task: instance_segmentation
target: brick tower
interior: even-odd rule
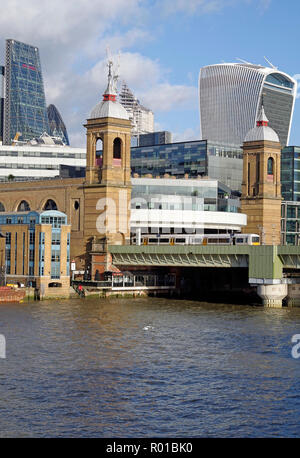
[[[262,244],[271,245],[280,245],[280,239],[281,204],[280,163],[281,147],[278,136],[274,130],[268,126],[268,120],[262,107],[257,120],[257,125],[247,133],[243,145],[243,175],[241,205],[241,212],[247,214],[247,225],[243,230],[244,233],[256,233],[260,235]]]
[[[91,272],[92,277],[97,269],[99,273],[109,269],[109,256],[107,252],[108,245],[129,243],[130,237],[129,221],[130,217],[131,182],[130,155],[131,123],[124,107],[116,101],[116,83],[118,76],[113,71],[113,62],[109,60],[108,84],[103,96],[103,100],[94,107],[85,126],[87,130],[87,157],[86,178],[84,184],[84,237],[87,243],[87,251],[90,255]],[[102,152],[97,151],[99,138],[102,143]]]

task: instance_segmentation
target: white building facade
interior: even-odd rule
[[[76,148],[65,146],[57,146],[41,145],[33,146],[15,145],[11,146],[5,145],[0,145],[0,180],[4,181],[8,179],[22,180],[27,179],[52,178],[60,176],[60,165],[65,165],[82,167],[86,167],[86,148]]]
[[[143,178],[132,178],[132,192],[130,228],[133,236],[138,230],[143,234],[160,234],[184,233],[188,234],[219,233],[231,233],[240,232],[247,223],[247,216],[239,212],[240,203],[238,198],[230,194],[230,188],[215,180],[205,178],[201,179]]]

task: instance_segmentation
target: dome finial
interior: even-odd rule
[[[103,95],[103,101],[110,101],[108,100],[114,101],[116,100],[117,90],[117,81],[119,76],[118,73],[119,63],[118,63],[114,72],[114,68],[113,70],[114,63],[111,57],[108,54],[108,59],[107,63],[108,69],[108,82],[107,87]]]
[[[279,138],[276,132],[268,125],[269,121],[265,113],[263,103],[256,119],[256,127],[252,128],[246,135],[244,142],[259,141],[268,141],[279,142]]]
[[[108,70],[108,81],[106,89],[103,95],[103,100],[97,103],[97,104],[93,109],[90,114],[89,119],[107,118],[108,117],[123,119],[129,120],[129,115],[125,108],[116,100],[117,92],[117,84],[119,69],[119,55],[118,57],[116,65],[108,52],[107,64]]]
[[[262,104],[257,120],[257,127],[262,126],[268,126],[269,121],[267,117],[266,116],[264,109],[264,107]]]

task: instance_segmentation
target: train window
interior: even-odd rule
[[[203,240],[200,238],[195,238],[194,241],[195,244],[202,244]]]
[[[259,243],[259,237],[252,237],[252,243]]]
[[[236,238],[236,243],[238,243],[243,244],[244,242],[244,238]]]
[[[168,238],[161,238],[160,241],[160,243],[169,243],[170,241],[170,239]]]
[[[150,243],[157,243],[158,239],[154,238],[149,238],[148,241]]]
[[[185,241],[185,238],[176,238],[175,241],[175,243],[185,243],[186,239]]]

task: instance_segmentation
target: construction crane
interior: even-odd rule
[[[12,145],[16,144],[19,138],[22,134],[23,133],[17,132],[16,132],[15,136],[12,142]]]

